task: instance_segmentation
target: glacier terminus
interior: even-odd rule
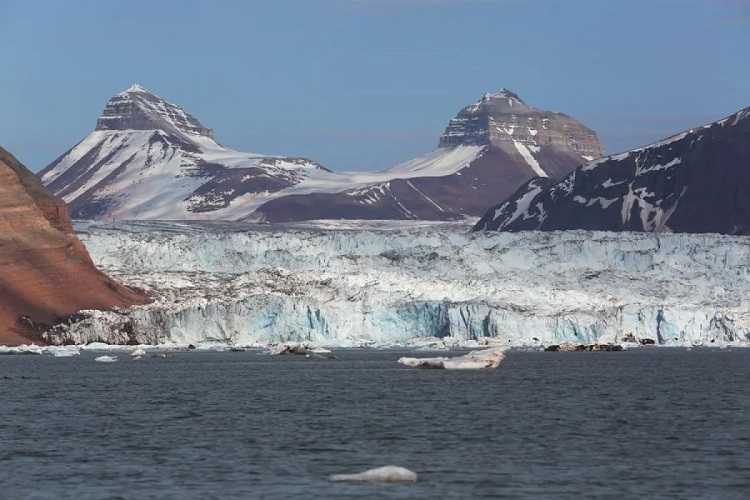
[[[122,283],[148,291],[156,300],[151,304],[115,311],[82,311],[45,334],[51,344],[104,342],[110,344],[183,344],[216,343],[242,346],[304,341],[327,346],[387,346],[420,342],[427,338],[446,344],[540,347],[565,342],[652,342],[662,345],[743,345],[750,342],[749,271],[750,241],[740,237],[709,234],[664,234],[569,231],[502,233],[472,233],[465,223],[323,221],[272,225],[219,222],[77,222],[77,230],[97,265]]]

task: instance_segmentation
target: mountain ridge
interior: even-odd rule
[[[325,218],[451,220],[480,215],[499,195],[512,193],[522,182],[541,173],[558,179],[591,155],[602,153],[595,133],[566,115],[541,111],[524,103],[516,94],[506,90],[484,94],[478,101],[462,109],[448,125],[433,151],[380,172],[333,172],[314,161],[303,158],[261,155],[236,151],[217,144],[212,130],[186,111],[136,84],[109,99],[94,131],[38,174],[46,186],[69,203],[75,219],[215,219],[277,222]]]

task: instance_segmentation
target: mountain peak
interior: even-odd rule
[[[466,107],[465,112],[476,114],[487,113],[495,115],[508,113],[517,114],[526,114],[538,112],[538,110],[526,104],[516,93],[502,87],[499,91],[484,93],[480,99],[472,104]]]
[[[102,114],[97,122],[96,130],[161,130],[169,134],[188,139],[192,136],[202,136],[213,138],[212,130],[204,126],[195,118],[180,107],[167,101],[139,84],[135,83],[124,91],[110,98]]]
[[[552,147],[568,151],[579,156],[583,160],[600,157],[603,150],[595,133],[591,130],[567,115],[537,109],[527,104],[514,92],[503,87],[499,91],[484,93],[479,100],[463,108],[449,123],[440,139],[439,147],[455,147],[461,145],[484,145],[504,150],[510,154],[521,154],[526,156],[544,147]]]
[[[145,93],[152,94],[150,91],[141,85],[137,83],[133,83],[129,88],[122,92],[120,93],[122,94],[133,93]]]
[[[526,106],[526,103],[515,93],[505,88],[502,88],[497,91],[493,92],[487,92],[483,94],[481,98],[477,103],[478,104],[484,103],[490,101],[501,100],[505,100],[510,108],[515,103],[521,105]]]

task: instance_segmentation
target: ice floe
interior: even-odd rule
[[[110,363],[117,362],[118,360],[117,356],[112,356],[105,355],[97,357],[93,360],[96,362],[106,363]]]
[[[361,473],[351,474],[338,474],[330,476],[330,480],[336,482],[374,482],[397,483],[412,483],[417,481],[418,475],[414,472],[405,468],[397,466],[385,466],[365,471]]]
[[[45,350],[54,357],[72,357],[80,355],[80,351],[79,347],[75,346],[61,346],[56,348],[48,348]]]
[[[462,356],[452,357],[443,357],[423,358],[403,357],[398,360],[399,363],[410,368],[427,368],[436,369],[459,370],[494,369],[498,367],[505,358],[504,348],[494,348],[471,352]]]

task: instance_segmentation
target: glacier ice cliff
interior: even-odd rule
[[[112,312],[84,311],[46,334],[50,343],[179,343],[221,342],[238,345],[300,341],[342,346],[405,344],[418,337],[437,337],[456,342],[474,340],[495,345],[530,346],[571,342],[586,343],[646,339],[668,345],[716,345],[750,343],[750,239],[706,234],[654,234],[577,231],[474,234],[463,224],[398,223],[257,225],[232,223],[123,222],[115,225],[81,221],[76,228],[98,266],[124,283],[147,290],[156,300],[151,304]]]

